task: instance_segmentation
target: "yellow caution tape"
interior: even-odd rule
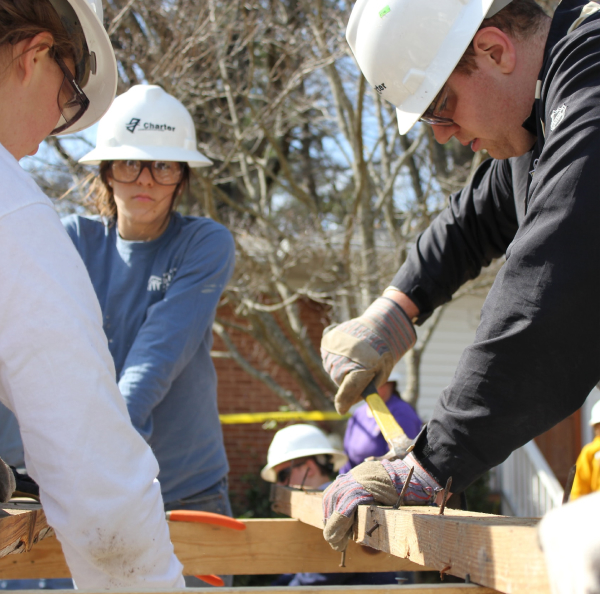
[[[340,421],[348,419],[352,415],[341,415],[332,411],[291,411],[287,412],[242,413],[238,414],[223,414],[219,415],[221,423],[225,425],[230,424],[242,424],[263,423],[267,421],[272,421],[281,422],[298,420],[307,421]]]

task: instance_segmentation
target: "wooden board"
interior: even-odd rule
[[[396,509],[360,506],[356,528],[356,541],[459,577],[465,578],[468,574],[472,582],[512,594],[549,593],[550,589],[543,555],[537,543],[536,519],[513,518],[496,516],[470,516],[456,510],[446,510],[445,516],[439,516],[437,508],[413,508]],[[376,523],[380,525],[369,537],[366,533]]]
[[[295,520],[281,519],[244,520],[246,530],[238,531],[206,525],[185,523],[170,523],[171,536],[177,556],[184,565],[186,574],[220,574],[247,575],[307,572],[332,573],[415,570],[420,568],[412,562],[353,543],[346,553],[346,568],[340,568],[341,554],[333,551],[323,538],[322,532]]]
[[[351,594],[382,594],[397,590],[394,586],[386,585],[382,586],[332,586],[320,587],[316,586],[278,587],[252,587],[230,588],[210,588],[207,592],[218,594],[339,594],[347,592]],[[470,584],[438,584],[436,585],[402,585],[401,592],[405,594],[498,594],[495,590]],[[155,594],[190,594],[190,589],[184,590],[150,590]],[[77,590],[82,594],[106,594],[106,590]],[[18,594],[39,594],[40,590],[21,590]],[[73,590],[54,590],[52,594],[73,594]],[[112,591],[112,594],[136,594],[135,590],[126,591]],[[148,590],[143,591],[139,590],[139,594]]]
[[[188,575],[205,574],[254,575],[305,572],[332,573],[415,570],[422,568],[411,561],[352,543],[347,552],[345,569],[339,567],[341,555],[333,551],[324,540],[321,531],[292,519],[255,519],[243,521],[247,527],[243,532],[208,525],[177,522],[169,522],[171,537],[177,556],[184,565],[184,573]],[[59,543],[55,537],[40,542],[29,553],[0,560],[0,579],[71,577]]]
[[[536,526],[539,520],[535,518],[516,518],[447,509],[444,516],[440,516],[438,507],[403,507],[398,510],[375,506],[360,506],[354,529],[354,539],[358,542],[442,572],[464,578],[469,575],[471,581],[504,592],[513,594],[550,593],[544,559],[537,543]],[[315,526],[321,524],[320,493],[312,492],[308,493],[283,487],[275,487],[271,493],[274,509]],[[379,527],[368,536],[367,532],[378,523]]]
[[[52,529],[47,524],[45,515],[40,505],[36,503],[10,503],[0,504],[0,557],[29,551],[34,544],[53,533]]]
[[[304,523],[323,530],[322,491],[304,491],[276,485],[272,485],[270,495],[270,499],[273,511],[299,520]]]

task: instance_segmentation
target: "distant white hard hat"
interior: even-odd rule
[[[589,424],[591,426],[600,423],[600,401],[599,401],[592,407]]]
[[[299,458],[321,455],[331,455],[333,459],[334,469],[338,470],[347,460],[347,456],[341,451],[334,449],[323,431],[311,425],[297,424],[282,429],[275,434],[268,451],[267,464],[261,471],[261,477],[268,482],[276,482],[277,476],[273,468],[285,462]]]
[[[116,98],[109,110],[99,123],[95,148],[79,160],[80,163],[95,164],[109,160],[159,160],[185,162],[191,167],[203,167],[213,164],[208,158],[197,150],[196,134],[192,117],[181,102],[156,85],[135,85],[126,92]]]
[[[472,40],[484,18],[489,18],[508,4],[512,0],[358,0],[354,6],[348,23],[346,37],[358,64],[365,77],[380,96],[396,106],[400,134],[406,134],[430,105],[447,80]]]
[[[117,66],[112,45],[103,25],[103,13],[101,0],[49,0],[59,16],[68,33],[72,36],[75,31],[82,31],[87,45],[87,54],[83,57],[86,65],[84,79],[79,81],[82,89],[90,101],[90,105],[80,119],[63,131],[59,135],[80,131],[94,124],[104,115],[110,106],[115,96],[117,87]]]

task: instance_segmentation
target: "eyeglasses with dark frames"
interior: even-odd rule
[[[143,169],[147,168],[150,172],[152,179],[157,183],[161,185],[177,185],[182,181],[184,173],[184,167],[182,163],[175,161],[146,161],[129,159],[131,160],[117,160],[112,162],[111,167],[111,176],[113,180],[123,183],[132,183],[137,181]]]
[[[57,98],[58,105],[62,118],[64,122],[59,124],[51,133],[51,135],[59,134],[77,122],[84,115],[91,102],[80,87],[75,77],[61,58],[51,49],[53,58],[60,68],[64,75]]]

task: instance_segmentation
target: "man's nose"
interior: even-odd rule
[[[436,140],[438,143],[443,144],[447,143],[456,133],[459,129],[459,125],[454,124],[449,126],[432,125],[433,132]]]

